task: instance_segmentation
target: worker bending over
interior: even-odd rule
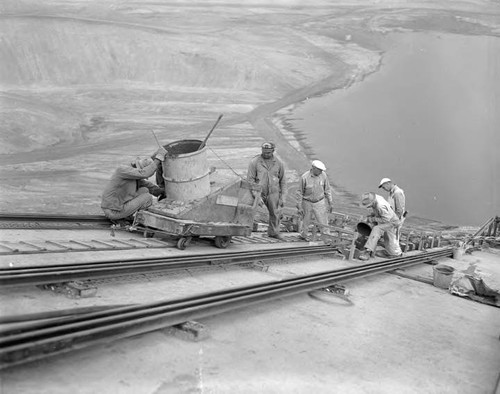
[[[321,232],[324,234],[329,234],[329,215],[333,210],[333,204],[332,195],[328,178],[326,172],[326,166],[320,160],[314,160],[309,171],[305,172],[301,177],[299,184],[297,200],[297,207],[299,215],[303,217],[301,233],[300,237],[305,240],[309,240],[308,235],[308,230],[312,215],[313,213],[316,220],[321,226]]]
[[[282,240],[283,238],[280,233],[281,209],[283,208],[286,195],[286,187],[285,168],[283,163],[279,158],[274,155],[275,145],[269,141],[261,145],[261,154],[254,157],[249,164],[247,175],[247,181],[261,185],[262,189],[261,195],[262,201],[267,207],[269,214],[268,236]]]
[[[372,229],[369,237],[365,245],[365,250],[359,255],[359,259],[365,261],[370,259],[374,255],[379,239],[384,235],[385,250],[384,257],[397,257],[403,255],[397,239],[397,229],[401,222],[389,203],[381,196],[371,192],[362,194],[361,205],[367,208],[371,208],[371,212],[367,219],[369,223],[377,223]]]
[[[164,193],[164,189],[146,180],[156,172],[158,164],[165,160],[167,152],[164,148],[159,148],[154,155],[154,159],[149,158],[137,158],[127,165],[121,165],[116,169],[104,191],[102,197],[101,207],[106,217],[114,221],[122,219],[134,220],[130,217],[140,209],[144,209],[152,205],[152,196],[160,196]]]

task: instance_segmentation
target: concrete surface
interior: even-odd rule
[[[500,312],[497,308],[454,296],[443,289],[392,274],[382,274],[345,283],[350,292],[347,300],[323,293],[303,294],[273,301],[199,320],[209,330],[209,338],[199,342],[185,341],[174,336],[168,330],[146,334],[16,367],[2,371],[2,393],[96,393],[300,393],[323,392],[362,393],[492,393],[500,370]],[[59,294],[28,287],[5,289],[0,292],[3,315],[86,306],[152,302],[263,282],[361,264],[359,260],[352,262],[326,256],[268,262],[268,271],[236,267],[181,271],[176,273],[127,276],[92,281],[99,288],[95,298],[69,299]],[[440,263],[453,266],[457,275],[473,263],[490,286],[497,289],[500,282],[500,251],[492,249],[462,256],[459,260],[441,258]],[[432,265],[423,264],[405,270],[406,274],[432,279]],[[213,251],[213,247],[194,245],[191,250],[199,252]],[[174,249],[149,251],[163,255],[184,252]],[[248,245],[231,245],[230,250],[244,250]]]

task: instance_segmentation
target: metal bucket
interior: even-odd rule
[[[451,283],[453,276],[454,272],[454,268],[443,264],[433,267],[433,282],[434,286],[445,289],[448,289]]]
[[[367,223],[363,222],[359,222],[357,225],[357,232],[361,235],[365,237],[371,236],[370,235],[372,230],[371,226]]]
[[[163,169],[163,177],[165,181],[165,191],[168,199],[187,201],[199,199],[210,194],[210,190],[209,169],[207,163],[207,147],[197,150],[203,142],[199,140],[180,140],[164,146],[169,153],[162,165]]]

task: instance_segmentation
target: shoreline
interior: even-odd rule
[[[309,168],[311,161],[318,158],[314,148],[308,141],[308,134],[306,131],[297,129],[291,124],[290,118],[294,116],[295,110],[311,98],[318,98],[332,93],[337,90],[350,88],[353,84],[361,83],[369,76],[377,72],[381,69],[385,51],[380,50],[376,51],[379,55],[375,66],[367,69],[358,69],[356,74],[346,72],[340,76],[333,74],[323,80],[329,80],[329,85],[321,87],[318,82],[308,87],[299,89],[303,96],[301,100],[289,104],[278,109],[274,112],[262,118],[260,122],[256,122],[256,126],[269,125],[268,136],[272,139],[276,139],[282,143],[286,141],[288,145],[294,148],[296,152],[291,158],[289,155],[289,148],[284,151],[288,153],[286,157],[287,163],[291,169],[296,170],[299,176]],[[342,213],[358,215],[362,214],[362,210],[357,203],[359,199],[359,195],[351,192],[339,184],[329,177],[330,182],[334,199],[339,203],[336,210],[340,209]],[[282,144],[277,150],[279,151],[283,150]],[[278,132],[282,138],[276,138]],[[287,193],[291,195],[291,189]],[[270,130],[274,128],[277,130]]]

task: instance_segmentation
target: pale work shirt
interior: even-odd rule
[[[301,204],[303,199],[304,200],[314,203],[326,198],[330,205],[333,205],[332,195],[328,178],[324,171],[317,176],[313,175],[312,170],[309,170],[301,176],[299,188],[298,193],[298,204]]]
[[[372,210],[374,214],[376,219],[379,224],[390,223],[395,226],[399,225],[400,221],[398,217],[389,203],[389,202],[379,195],[376,195],[376,203],[372,206]]]
[[[402,189],[396,185],[393,185],[392,189],[389,191],[388,202],[395,212],[400,219],[402,218],[405,211],[405,195],[403,189]]]

